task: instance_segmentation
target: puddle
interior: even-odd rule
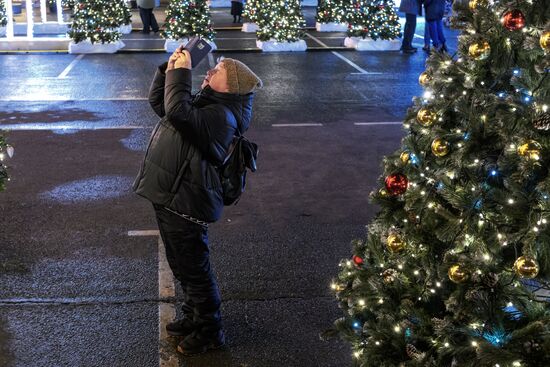
[[[70,204],[70,203],[91,202],[120,197],[130,193],[134,177],[111,175],[102,175],[71,182],[60,185],[49,191],[41,193],[39,197],[52,201]]]

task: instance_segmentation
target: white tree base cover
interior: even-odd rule
[[[321,23],[317,22],[316,25],[316,30],[319,32],[346,32],[348,29],[348,25],[345,23],[333,23],[335,22],[329,23]]]
[[[244,22],[241,31],[247,33],[256,33],[259,28],[257,24],[256,23]]]
[[[128,25],[123,25],[118,28],[120,29],[118,29],[121,34],[130,34],[132,31],[132,24],[126,24]]]
[[[175,52],[178,47],[182,45],[186,45],[189,41],[189,39],[187,38],[183,38],[178,40],[167,39],[165,42],[164,48],[167,53],[171,53]],[[210,45],[212,47],[212,51],[216,50],[217,46],[214,42],[206,40]]]
[[[297,51],[307,51],[307,46],[305,41],[301,40],[293,42],[281,42],[274,40],[264,41],[256,40],[256,44],[258,48],[259,48],[264,52],[283,52],[290,51],[294,52]]]
[[[368,37],[364,39],[360,37],[346,37],[344,41],[345,47],[357,49],[355,50],[360,51],[396,51],[400,50],[401,46],[401,41],[397,39],[391,40],[377,40],[375,41]]]
[[[89,40],[87,40],[77,43],[70,41],[68,49],[70,54],[84,54],[115,53],[126,45],[122,41],[118,41],[110,43],[96,43],[92,44]]]
[[[0,27],[0,37],[2,37],[6,36],[6,27]]]

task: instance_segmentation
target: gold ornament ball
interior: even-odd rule
[[[431,147],[432,151],[435,156],[440,157],[446,156],[449,152],[450,148],[450,144],[446,140],[439,138],[437,138],[432,142]]]
[[[489,4],[488,0],[470,0],[469,3],[469,7],[472,12],[474,12],[480,8],[487,8]]]
[[[536,260],[532,258],[524,256],[521,256],[515,261],[514,266],[514,270],[516,274],[523,278],[530,278],[528,279],[535,278],[538,274],[539,270],[539,266]]]
[[[473,59],[478,60],[483,60],[489,57],[491,49],[490,44],[486,41],[479,41],[475,43],[474,43],[469,46],[469,54]]]
[[[426,72],[424,72],[420,74],[419,79],[419,84],[423,86],[426,86],[432,79],[432,77]]]
[[[428,108],[423,108],[421,109],[420,109],[417,115],[417,119],[420,124],[421,125],[425,127],[431,126],[436,120],[437,119],[437,115],[435,112]]]
[[[408,163],[410,158],[410,153],[405,151],[401,153],[400,158],[400,159],[404,165],[405,164]]]
[[[395,253],[401,252],[405,248],[405,244],[399,236],[394,234],[390,234],[387,239],[387,246],[390,251],[390,252]]]
[[[457,284],[462,283],[468,279],[469,275],[468,271],[465,269],[460,265],[456,264],[456,265],[451,266],[448,271],[448,276],[451,281]]]
[[[540,47],[546,51],[550,51],[550,31],[544,31],[540,39]]]
[[[518,154],[523,157],[527,158],[531,160],[539,160],[541,157],[541,153],[542,147],[537,141],[533,140],[529,140],[519,146],[518,149]]]

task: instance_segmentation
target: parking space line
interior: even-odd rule
[[[401,125],[404,123],[400,121],[394,121],[392,122],[357,122],[353,124],[356,126],[367,126],[386,125]]]
[[[72,102],[105,101],[148,101],[148,98],[140,97],[124,97],[102,98],[70,98],[58,96],[51,96],[47,98],[42,97],[32,98],[0,98],[0,102]]]
[[[150,129],[150,126],[132,126],[128,125],[118,126],[89,126],[67,125],[43,124],[40,123],[36,124],[8,124],[4,125],[0,124],[0,130],[21,131],[37,131],[60,130],[129,130],[146,129]]]
[[[380,73],[372,73],[362,68],[336,51],[334,51],[330,52],[354,68],[359,71],[360,74],[368,75],[369,74],[382,74]],[[330,47],[317,38],[313,36],[308,33],[306,33],[307,36],[315,41],[325,48],[329,48]]]
[[[68,65],[58,77],[59,79],[63,79],[67,77],[68,74],[85,55],[86,54],[80,54]]]
[[[323,126],[323,124],[321,123],[299,123],[297,124],[272,124],[272,127],[316,127]]]
[[[176,310],[174,304],[170,302],[164,302],[163,300],[175,297],[175,285],[172,272],[166,258],[165,248],[158,230],[136,230],[127,232],[129,236],[158,236],[158,278],[159,298],[160,300],[158,308],[159,322],[159,329],[158,333],[159,337],[159,367],[175,367],[179,366],[179,361],[174,352],[173,348],[168,340],[169,336],[166,331],[166,325],[171,322],[176,318]]]

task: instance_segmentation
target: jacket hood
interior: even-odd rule
[[[248,129],[252,118],[252,106],[254,98],[254,92],[244,95],[217,92],[208,86],[206,87],[197,93],[193,101],[193,105],[200,107],[215,103],[223,104],[225,107],[229,108],[236,118],[238,129],[242,136]]]

